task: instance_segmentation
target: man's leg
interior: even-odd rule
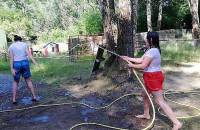
[[[12,98],[13,103],[16,103],[16,95],[17,91],[18,81],[17,83],[14,79],[12,87],[13,95],[13,100]]]
[[[31,79],[31,75],[30,68],[28,60],[26,60],[22,62],[22,68],[23,76],[26,82],[27,86],[31,91],[33,98],[33,99],[31,100],[36,101],[36,97],[33,85]]]
[[[27,86],[31,91],[33,98],[34,99],[36,99],[35,91],[31,80],[30,78],[26,78],[25,80],[27,84]]]
[[[13,104],[17,104],[16,100],[17,90],[18,85],[20,80],[20,74],[21,76],[20,72],[20,68],[15,66],[14,65],[15,69],[14,67],[15,71],[15,75],[13,75],[14,80],[12,85],[13,99],[12,98]]]

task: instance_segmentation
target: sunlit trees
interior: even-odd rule
[[[199,21],[198,6],[198,2],[200,1],[196,0],[187,0],[188,2],[189,8],[190,6],[190,10],[192,17],[192,26],[193,38],[195,39],[199,39],[200,37]]]

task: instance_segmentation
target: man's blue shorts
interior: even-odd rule
[[[18,82],[20,81],[20,77],[22,74],[22,78],[23,77],[26,79],[30,77],[31,77],[30,67],[29,62],[28,60],[23,60],[21,61],[14,61],[13,64],[13,68],[16,72],[14,78],[15,81]]]

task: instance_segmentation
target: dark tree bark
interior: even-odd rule
[[[114,4],[114,0],[100,0],[99,2],[101,14],[102,14],[103,24],[104,31],[105,43],[106,48],[111,51],[115,51],[115,47],[116,45],[114,41],[114,39],[112,27],[112,18],[114,17],[115,11]],[[106,61],[106,66],[104,67],[108,67],[107,68],[112,65],[113,61],[114,63],[115,56],[114,56],[110,54],[108,54],[109,58]]]
[[[108,2],[110,13],[111,18],[114,18],[115,14],[115,4],[114,0],[108,0]]]
[[[99,2],[101,14],[102,14],[103,24],[104,31],[104,35],[106,42],[107,49],[112,50],[113,50],[115,46],[113,34],[112,25],[112,17],[110,11],[111,13],[107,0],[100,0]]]

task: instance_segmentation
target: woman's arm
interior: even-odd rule
[[[143,57],[139,58],[133,58],[126,56],[121,56],[122,59],[126,60],[139,64],[143,62]]]
[[[128,62],[128,66],[133,68],[140,69],[145,69],[148,65],[149,67],[150,62],[151,64],[152,58],[145,56],[144,55],[144,60],[143,58],[142,63],[136,64],[134,64],[130,62]]]

